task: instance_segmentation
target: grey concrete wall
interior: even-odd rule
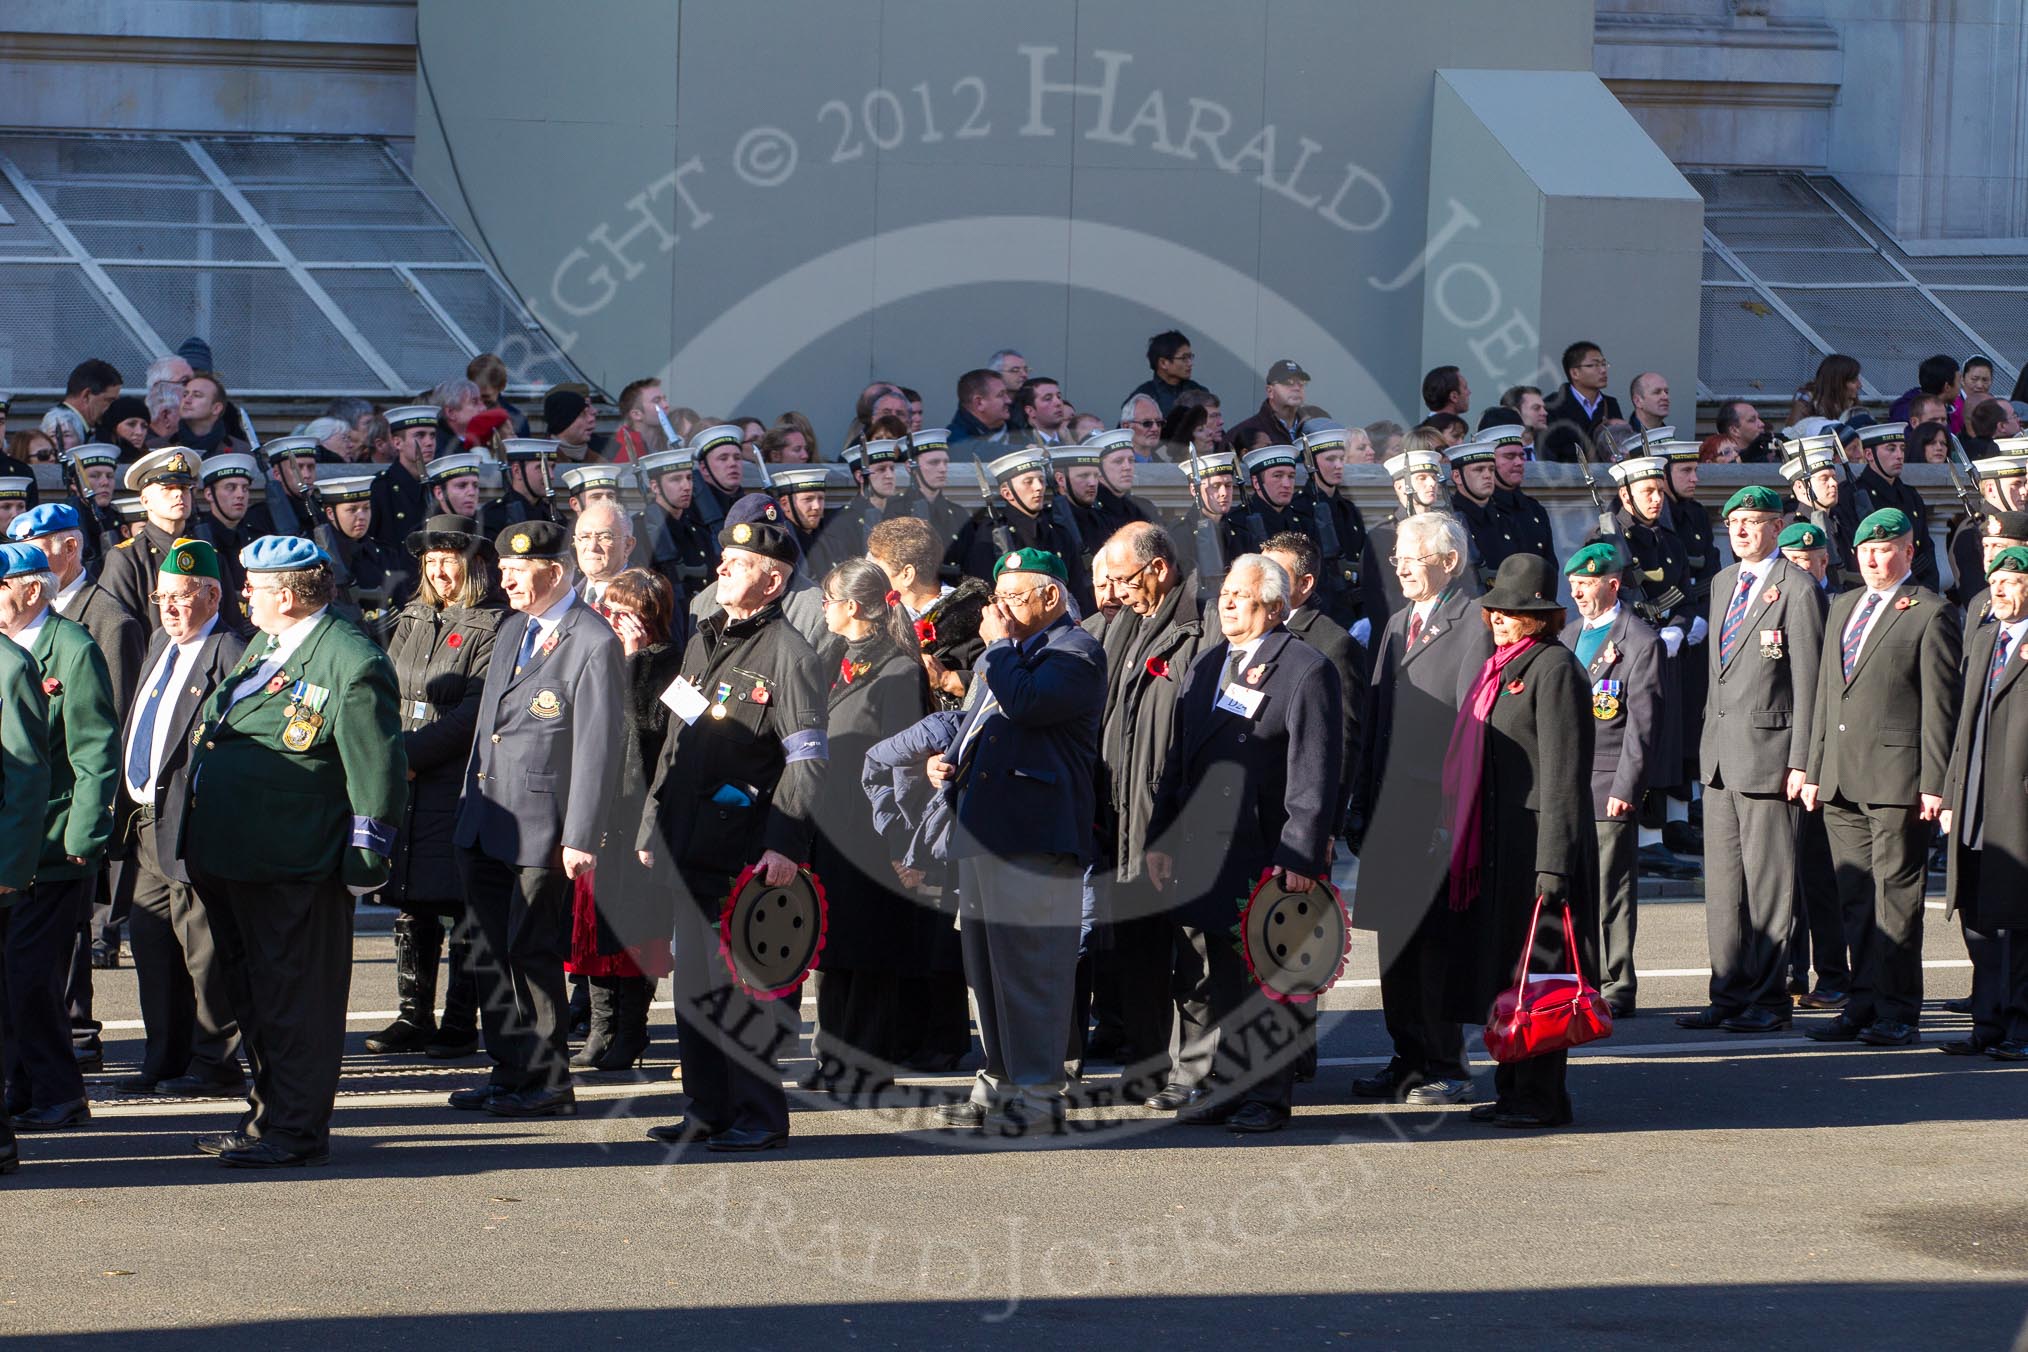
[[[1358,421],[1416,411],[1428,269],[1431,119],[1438,66],[1589,71],[1593,9],[1588,0],[1440,0],[1408,6],[1385,0],[1149,1],[1037,0],[1014,7],[977,0],[893,0],[880,6],[784,0],[606,0],[589,31],[584,8],[520,0],[421,0],[418,41],[437,108],[419,93],[417,176],[446,210],[480,227],[504,270],[586,371],[608,390],[668,366],[671,399],[717,414],[808,409],[830,447],[858,388],[876,374],[921,388],[932,421],[950,414],[956,377],[1003,345],[1022,349],[1034,371],[1064,376],[1073,402],[1112,418],[1124,393],[1145,377],[1146,336],[1175,323],[1194,338],[1200,380],[1220,393],[1235,420],[1260,400],[1259,376],[1270,359],[1295,355],[1313,371],[1315,400]],[[541,53],[542,82],[500,78]]]

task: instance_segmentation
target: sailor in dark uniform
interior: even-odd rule
[[[249,525],[252,485],[262,472],[254,455],[238,452],[227,452],[206,457],[199,467],[201,510],[189,526],[191,536],[211,544],[218,556],[224,595],[224,610],[229,627],[244,621],[243,573],[238,561],[239,553],[257,537]]]
[[[1663,523],[1672,530],[1683,549],[1686,571],[1683,588],[1689,598],[1679,701],[1683,763],[1680,782],[1683,786],[1699,781],[1698,760],[1710,673],[1707,648],[1712,580],[1724,565],[1708,510],[1697,499],[1699,442],[1669,439],[1655,450],[1669,466],[1663,481],[1666,502]],[[1666,772],[1656,782],[1667,782]]]
[[[1929,511],[1919,491],[1902,481],[1901,475],[1906,461],[1906,422],[1870,424],[1858,430],[1860,453],[1868,467],[1858,475],[1857,483],[1867,491],[1872,511],[1890,507],[1901,510],[1914,523],[1916,552],[1913,574],[1916,583],[1933,591],[1941,591],[1939,563],[1929,527]]]
[[[954,585],[960,575],[950,553],[971,519],[971,510],[954,500],[948,490],[950,459],[947,428],[920,428],[908,437],[911,462],[911,485],[900,497],[900,514],[911,515],[927,522],[942,543],[946,559],[942,574],[944,582]]]
[[[99,583],[146,627],[149,634],[160,628],[160,613],[152,599],[162,561],[169,556],[172,542],[188,533],[200,457],[189,449],[174,445],[149,452],[129,466],[124,481],[129,491],[138,493],[145,515],[138,529],[109,551],[100,573]]]
[[[375,481],[372,500],[375,538],[391,549],[402,550],[409,534],[419,529],[430,510],[427,491],[422,477],[437,448],[437,425],[442,411],[435,405],[419,404],[391,408],[384,416],[397,454]]]
[[[693,456],[688,448],[681,445],[642,456],[635,464],[647,504],[637,536],[644,564],[668,580],[679,602],[678,611],[687,615],[691,601],[710,583],[717,560],[716,542],[695,510]]]
[[[863,540],[855,547],[852,538],[852,524],[843,509],[828,508],[829,467],[824,464],[776,466],[770,477],[770,489],[779,501],[782,514],[800,551],[803,570],[812,581],[820,581],[831,567],[863,551]]]
[[[1385,570],[1372,549],[1364,519],[1344,482],[1350,436],[1346,428],[1325,420],[1309,420],[1298,443],[1309,478],[1295,497],[1300,532],[1310,537],[1318,547],[1320,559],[1315,606],[1348,631],[1363,624],[1370,631],[1369,615],[1385,610],[1385,597],[1380,576]]]
[[[746,493],[742,485],[744,430],[736,424],[719,424],[699,430],[690,440],[694,474],[693,493],[694,509],[703,525],[715,538],[732,504]]]
[[[1082,546],[1082,560],[1088,576],[1094,556],[1112,534],[1098,508],[1098,495],[1103,482],[1100,450],[1090,445],[1053,446],[1050,450],[1050,462],[1056,490],[1054,501],[1056,510],[1068,513]]]
[[[482,476],[493,461],[484,451],[450,453],[437,457],[424,468],[423,477],[428,515],[459,515],[477,521],[480,509]]]
[[[1151,504],[1131,492],[1134,482],[1134,431],[1126,427],[1095,432],[1082,444],[1098,452],[1100,458],[1101,480],[1094,506],[1105,527],[1106,539],[1128,523],[1157,521],[1157,514]]]
[[[1991,521],[2000,514],[2020,512],[2028,489],[2028,456],[1994,455],[1973,463],[1981,497],[1989,510],[1981,514],[1968,513],[1954,525],[1947,538],[1946,551],[1954,577],[1946,595],[1956,604],[1969,612],[1972,599],[1985,589],[1984,567],[1993,552],[1984,545]]]
[[[1839,473],[1838,441],[1834,435],[1814,435],[1783,443],[1784,456],[1779,471],[1790,484],[1797,502],[1799,519],[1808,520],[1824,535],[1830,591],[1835,594],[1859,584],[1853,537],[1860,517],[1855,496],[1848,493]]]
[[[1065,560],[1071,594],[1079,598],[1081,606],[1091,595],[1089,576],[1083,567],[1081,542],[1069,537],[1068,519],[1047,513],[1047,476],[1050,468],[1049,451],[1042,447],[1025,447],[992,459],[987,466],[998,495],[976,514],[959,542],[958,553],[964,575],[990,580],[996,565],[1010,553],[1029,548],[1046,550]]]
[[[278,437],[264,444],[258,453],[267,464],[264,498],[249,509],[243,525],[254,538],[277,534],[311,538],[320,518],[309,506],[315,491],[319,446],[317,439],[305,436]]]
[[[564,468],[557,476],[566,499],[567,515],[573,521],[593,504],[606,503],[624,511],[622,491],[628,476],[625,466],[604,462],[588,462]]]
[[[1369,546],[1378,564],[1378,587],[1368,589],[1366,620],[1372,628],[1367,636],[1353,631],[1370,649],[1377,640],[1377,631],[1406,603],[1394,563],[1395,545],[1399,524],[1410,516],[1439,511],[1449,477],[1444,457],[1432,451],[1416,449],[1403,452],[1384,461],[1398,505],[1390,517],[1374,524],[1369,532]],[[1460,584],[1465,595],[1473,596],[1483,590],[1476,575],[1467,564]],[[1381,609],[1372,608],[1376,593]]]
[[[1535,552],[1525,548],[1519,521],[1499,510],[1494,500],[1498,489],[1496,461],[1498,446],[1490,437],[1467,441],[1451,448],[1449,455],[1453,486],[1449,497],[1450,507],[1464,525],[1472,547],[1471,563],[1482,587],[1489,586],[1501,562],[1512,553]]]
[[[857,490],[856,497],[842,508],[842,544],[851,546],[846,558],[864,555],[866,537],[874,526],[891,515],[901,514],[902,508],[897,482],[899,469],[910,457],[906,438],[872,440],[845,447],[844,458]]]
[[[372,530],[372,490],[378,476],[362,467],[346,466],[344,472],[328,472],[319,484],[319,493],[330,528],[328,536],[343,584],[332,609],[359,625],[369,637],[384,645],[398,611],[413,595],[418,581],[413,558],[404,550],[385,547]]]
[[[534,521],[558,522],[559,518],[551,500],[550,466],[558,454],[559,443],[553,440],[530,438],[506,438],[501,445],[505,461],[504,490],[499,498],[484,505],[479,516],[480,534],[494,538],[509,526]]]
[[[1248,509],[1262,532],[1262,539],[1289,532],[1305,533],[1313,524],[1313,518],[1296,504],[1299,449],[1292,445],[1268,445],[1246,452],[1242,457],[1242,465],[1251,489]]]
[[[1229,452],[1190,457],[1183,466],[1192,496],[1192,509],[1167,523],[1172,537],[1180,543],[1186,560],[1197,572],[1200,604],[1213,600],[1231,560],[1245,554],[1258,552],[1266,542],[1258,521],[1243,510],[1238,488],[1236,463]]]
[[[1491,442],[1495,447],[1494,467],[1497,484],[1493,497],[1493,508],[1513,522],[1513,529],[1523,548],[1544,558],[1554,559],[1556,552],[1553,529],[1546,510],[1541,503],[1522,489],[1528,463],[1528,442],[1532,434],[1525,427],[1502,425],[1483,430],[1476,439]]]
[[[96,564],[111,545],[105,542],[110,535],[114,544],[123,536],[120,518],[113,504],[113,494],[118,481],[121,448],[103,443],[87,443],[73,448],[70,455],[86,491],[81,513],[89,563]]]

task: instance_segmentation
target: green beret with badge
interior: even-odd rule
[[[1899,509],[1890,507],[1876,510],[1861,521],[1854,534],[1854,544],[1889,541],[1913,533],[1913,524],[1909,516]]]
[[[1723,507],[1722,516],[1728,518],[1736,511],[1746,511],[1779,514],[1783,509],[1782,500],[1772,489],[1761,485],[1749,485],[1739,489],[1730,496]]]
[[[187,537],[175,539],[159,565],[159,573],[164,576],[208,578],[217,581],[222,577],[216,549],[208,542]]]
[[[1043,574],[1061,583],[1067,583],[1068,577],[1066,567],[1060,556],[1053,552],[1033,547],[1024,547],[1001,556],[994,565],[993,578],[996,583],[1002,574],[1008,572]]]
[[[1566,576],[1580,576],[1593,577],[1617,575],[1623,570],[1618,551],[1610,542],[1598,541],[1587,545],[1575,552],[1566,563],[1563,571]]]
[[[1786,527],[1778,537],[1778,547],[1782,549],[1824,549],[1828,547],[1827,537],[1821,528],[1808,521],[1797,521]]]
[[[2028,574],[2028,547],[2013,545],[1998,551],[1986,569],[1986,576],[1991,577],[1994,573],[2003,572]]]

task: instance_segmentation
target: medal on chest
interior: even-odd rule
[[[321,712],[330,697],[329,689],[304,681],[297,681],[290,690],[288,703],[283,710],[287,723],[282,734],[283,746],[292,751],[300,752],[309,748],[324,722]]]
[[[732,688],[729,682],[722,682],[718,684],[710,711],[710,715],[715,719],[724,719],[728,714],[727,702],[731,694]]]
[[[1616,680],[1600,680],[1593,685],[1592,711],[1596,720],[1609,721],[1619,716],[1622,710],[1623,682]]]
[[[1777,628],[1760,630],[1760,653],[1763,658],[1769,660],[1780,660],[1785,654],[1785,638],[1783,630]]]

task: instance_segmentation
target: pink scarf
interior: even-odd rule
[[[1442,774],[1446,818],[1451,832],[1449,871],[1449,908],[1454,911],[1466,910],[1479,896],[1483,879],[1483,847],[1481,827],[1481,806],[1486,722],[1501,691],[1503,669],[1537,644],[1533,636],[1499,649],[1485,661],[1460,711],[1444,758]]]

